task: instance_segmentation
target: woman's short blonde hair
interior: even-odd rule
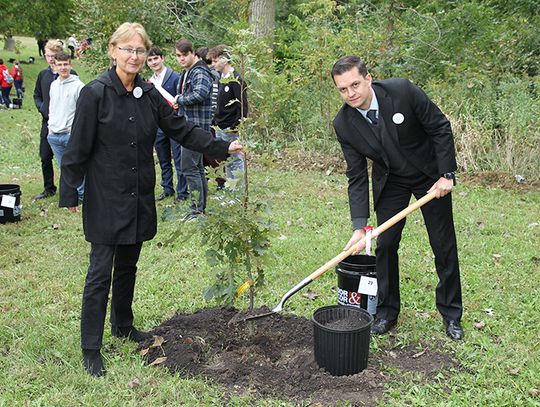
[[[118,43],[129,41],[133,36],[138,35],[140,36],[145,44],[146,51],[150,49],[152,45],[152,43],[146,31],[142,25],[138,23],[125,22],[118,27],[116,31],[112,34],[109,41],[108,48],[109,56],[111,56],[111,52]]]

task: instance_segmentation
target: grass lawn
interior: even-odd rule
[[[111,337],[106,325],[103,352],[108,373],[102,380],[89,377],[82,368],[79,344],[80,302],[88,260],[89,245],[82,236],[81,215],[57,208],[57,197],[35,202],[31,198],[43,189],[38,151],[40,118],[31,98],[37,72],[46,66],[38,57],[36,65],[24,65],[26,94],[22,110],[0,111],[0,184],[16,183],[22,187],[22,222],[0,225],[0,406],[38,405],[51,406],[96,405],[104,406],[255,405],[279,406],[290,405],[279,399],[253,400],[248,395],[226,398],[218,386],[201,378],[189,379],[143,363],[133,344]],[[400,249],[402,312],[395,336],[396,346],[425,345],[450,353],[460,362],[460,369],[444,371],[429,379],[406,374],[387,387],[379,405],[450,406],[540,406],[540,349],[540,192],[459,185],[453,196],[462,274],[465,340],[457,344],[447,339],[433,300],[437,279],[422,217],[416,212],[409,217]],[[295,172],[266,168],[251,169],[251,193],[272,201],[272,219],[279,227],[271,245],[275,256],[267,272],[266,285],[257,298],[257,306],[265,304],[273,307],[287,290],[340,251],[350,236],[345,175],[316,172]],[[174,222],[160,220],[155,240],[143,244],[134,303],[136,326],[148,330],[180,310],[188,312],[217,304],[203,301],[202,292],[210,283],[213,273],[207,265],[198,235],[171,245],[161,245],[178,226]],[[328,272],[309,287],[319,295],[314,301],[297,293],[286,305],[285,311],[309,317],[317,307],[336,303],[336,273]],[[38,55],[34,40],[24,39],[21,55],[0,52],[5,62],[11,57],[23,59]],[[73,65],[85,83],[92,78],[77,60]],[[371,352],[377,352],[388,338],[373,338]],[[236,307],[247,307],[247,296],[241,297]],[[192,224],[186,224],[186,237],[197,228]],[[168,203],[158,203],[159,215]],[[137,377],[139,386],[130,384]]]

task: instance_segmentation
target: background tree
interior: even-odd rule
[[[275,0],[251,0],[249,4],[249,22],[254,28],[254,34],[259,37],[264,37],[273,33],[275,26],[276,5]]]
[[[73,19],[74,7],[72,0],[34,0],[30,2],[23,0],[1,0],[0,7],[2,15],[0,19],[0,34],[5,40],[10,35],[24,35],[35,36],[37,32],[42,34],[45,38],[64,38],[70,34],[76,27]]]

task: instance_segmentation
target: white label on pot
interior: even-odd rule
[[[16,199],[14,196],[6,195],[2,195],[1,207],[2,206],[7,207],[13,209],[15,207]]]
[[[358,291],[359,293],[374,296],[378,295],[377,294],[378,288],[377,283],[377,279],[375,278],[365,276],[361,276]]]

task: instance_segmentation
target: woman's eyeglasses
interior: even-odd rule
[[[118,49],[124,53],[124,54],[129,55],[135,54],[138,57],[145,57],[148,55],[148,51],[145,49],[140,48],[136,49],[130,48],[117,47]]]

